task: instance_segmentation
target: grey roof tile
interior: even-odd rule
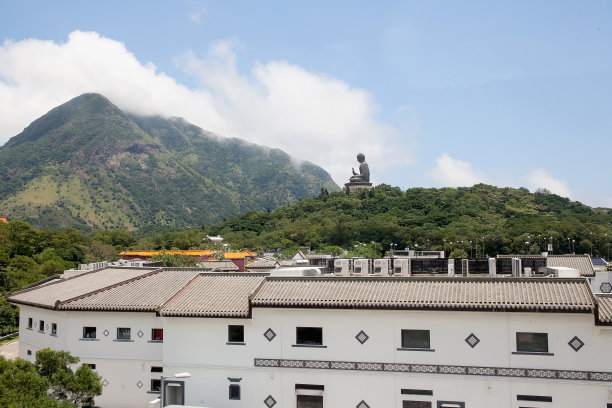
[[[547,258],[547,267],[564,267],[576,269],[579,271],[582,276],[590,277],[596,275],[589,255],[549,255]]]

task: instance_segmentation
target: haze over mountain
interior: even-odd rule
[[[299,199],[317,194],[324,188],[334,192],[339,189],[325,170],[308,162],[299,163],[282,151],[252,144],[236,138],[223,138],[205,131],[178,118],[140,117],[123,112],[103,96],[96,94],[84,94],[52,110],[34,122],[0,148],[0,212],[12,219],[21,219],[37,227],[72,227],[82,230],[101,228],[137,229],[151,225],[184,227],[211,223],[252,210],[264,210],[294,203]]]

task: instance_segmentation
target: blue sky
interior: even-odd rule
[[[282,148],[296,158],[313,162],[327,169],[339,185],[347,181],[359,150],[365,152],[374,182],[409,187],[469,186],[480,181],[500,186],[544,188],[594,206],[612,206],[607,154],[612,146],[612,1],[420,1],[361,2],[357,1],[249,2],[227,1],[65,1],[57,2],[0,0],[0,145],[53,107],[83,92],[100,92],[122,108],[136,113],[180,116],[219,135],[240,137],[266,146]]]

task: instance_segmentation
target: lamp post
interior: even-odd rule
[[[472,250],[473,248],[472,244],[472,240],[469,241],[470,245],[470,258],[472,258],[472,254],[473,254]]]
[[[527,254],[530,254],[530,246],[529,248],[530,242],[528,241],[526,241],[525,244],[527,248]]]
[[[568,237],[567,239],[568,241],[568,252],[570,255],[572,251],[571,250],[571,238]]]
[[[482,240],[483,256],[484,259],[486,257],[485,252],[485,238],[483,235]]]
[[[575,254],[575,239],[572,239],[572,254]]]
[[[164,381],[165,379],[174,378],[180,379],[181,378],[190,378],[191,374],[188,372],[181,372],[183,373],[178,373],[172,376],[161,376],[160,398],[159,399],[160,404],[160,408],[164,408],[164,390],[165,386],[164,385]]]

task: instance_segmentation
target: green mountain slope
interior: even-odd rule
[[[179,227],[208,224],[251,210],[264,210],[294,203],[302,198],[315,195],[323,188],[333,191],[339,190],[326,171],[308,162],[297,164],[284,152],[259,146],[237,139],[220,138],[182,120],[157,117],[138,117],[124,113],[100,94],[84,94],[50,111],[0,148],[0,212],[12,219],[21,219],[37,227],[74,227],[84,231],[93,228],[112,228],[135,229],[153,225]]]
[[[612,211],[608,209],[595,209],[545,191],[530,193],[527,189],[501,188],[480,184],[467,188],[413,188],[405,191],[386,185],[380,185],[371,190],[348,196],[342,193],[323,194],[302,200],[294,205],[281,208],[272,213],[252,212],[207,228],[206,233],[221,235],[235,247],[266,248],[305,246],[317,249],[330,245],[351,249],[358,243],[377,243],[379,249],[388,250],[393,242],[399,248],[409,247],[424,250],[441,250],[462,249],[468,254],[482,256],[483,242],[486,254],[537,253],[545,249],[552,239],[554,253],[591,253],[607,256],[612,242]],[[570,250],[568,238],[574,241]]]

